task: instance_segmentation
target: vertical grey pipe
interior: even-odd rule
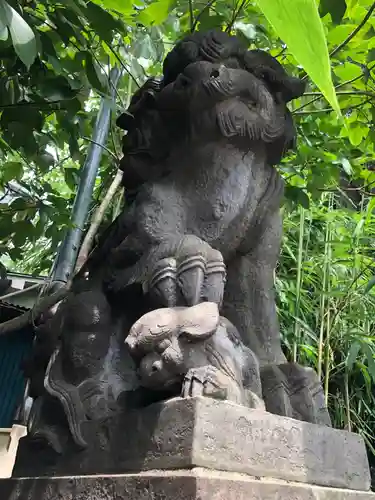
[[[103,97],[101,103],[92,139],[93,142],[89,145],[86,159],[81,171],[80,180],[78,189],[72,211],[72,228],[68,230],[60,247],[54,266],[52,274],[52,282],[59,282],[66,283],[69,279],[74,269],[80,245],[83,235],[84,227],[87,217],[92,197],[94,186],[102,155],[103,147],[106,143],[110,126],[111,102],[108,98]],[[110,71],[111,91],[111,100],[115,100],[115,95],[118,82],[122,72],[116,67]]]

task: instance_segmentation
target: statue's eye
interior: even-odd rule
[[[184,75],[180,75],[177,80],[176,83],[177,88],[184,89],[188,87],[189,87],[190,83],[191,83],[189,78],[188,78]]]
[[[168,339],[164,339],[155,346],[155,351],[160,354],[162,353],[171,345],[171,341]]]

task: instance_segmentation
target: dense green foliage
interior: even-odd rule
[[[248,0],[217,0],[205,2],[194,0],[95,0],[88,2],[81,0],[6,0],[22,17],[13,18],[13,31],[2,12],[6,3],[0,0],[0,186],[3,196],[0,206],[0,249],[2,260],[8,267],[26,272],[47,274],[64,231],[69,225],[69,217],[80,174],[94,126],[100,99],[110,92],[109,69],[116,65],[124,71],[117,94],[114,116],[125,108],[131,93],[148,75],[161,73],[161,61],[175,41],[192,29],[200,30],[221,27],[239,35],[249,45],[269,50],[294,74],[302,77],[306,74],[291,53],[292,46],[285,46],[258,7],[261,3]],[[335,113],[314,84],[309,83],[305,96],[292,104],[299,132],[298,150],[287,157],[279,168],[287,184],[284,208],[285,232],[282,254],[276,280],[282,331],[288,356],[314,366],[322,377],[335,426],[361,431],[371,448],[373,443],[375,408],[375,313],[375,263],[375,152],[374,106],[375,90],[375,5],[369,0],[320,0],[319,10],[331,56],[332,78],[345,122]],[[94,193],[92,211],[100,203],[116,171],[116,159],[120,153],[120,134],[112,124]],[[118,192],[105,215],[108,222],[115,216],[123,199]],[[36,47],[21,20],[25,20],[36,36]],[[298,61],[313,74],[295,51]],[[317,57],[313,67],[325,62]],[[33,63],[33,52],[38,54]],[[20,44],[20,35],[26,43]]]

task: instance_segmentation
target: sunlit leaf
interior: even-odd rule
[[[154,0],[154,2],[152,3],[138,14],[137,21],[145,25],[145,26],[158,25],[165,21],[168,16],[171,0]]]
[[[341,113],[336,94],[332,82],[330,60],[322,23],[318,11],[316,0],[288,0],[287,2],[283,0],[257,0],[257,4],[282,40],[286,43],[290,51],[296,59],[303,67],[313,81],[320,89],[335,111],[340,115]]]
[[[26,67],[29,68],[36,58],[37,52],[37,48],[35,34],[29,26],[16,10],[11,7],[5,0],[0,0],[0,18],[5,25],[9,28],[14,48],[17,54]],[[4,37],[4,29],[0,30],[0,31]]]
[[[350,176],[351,176],[353,172],[352,167],[350,161],[346,158],[342,158],[341,161],[341,163],[346,174]]]
[[[127,15],[131,14],[133,10],[133,4],[132,0],[92,0],[94,3],[105,8],[117,11],[118,12]]]
[[[0,15],[0,41],[6,41],[8,37],[8,30],[7,25],[5,22],[5,17],[3,18],[2,19]],[[0,14],[1,12],[1,6],[0,8]]]

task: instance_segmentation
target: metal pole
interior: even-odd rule
[[[107,140],[110,125],[111,103],[114,99],[118,82],[122,72],[116,67],[110,71],[111,91],[111,100],[107,98],[102,98],[101,104],[93,134],[92,143],[89,145],[86,159],[81,171],[80,181],[72,211],[72,223],[73,227],[69,229],[60,247],[52,272],[52,282],[66,283],[70,279],[73,272],[84,230],[84,226],[86,221],[92,197],[95,181],[99,167],[103,150]]]

